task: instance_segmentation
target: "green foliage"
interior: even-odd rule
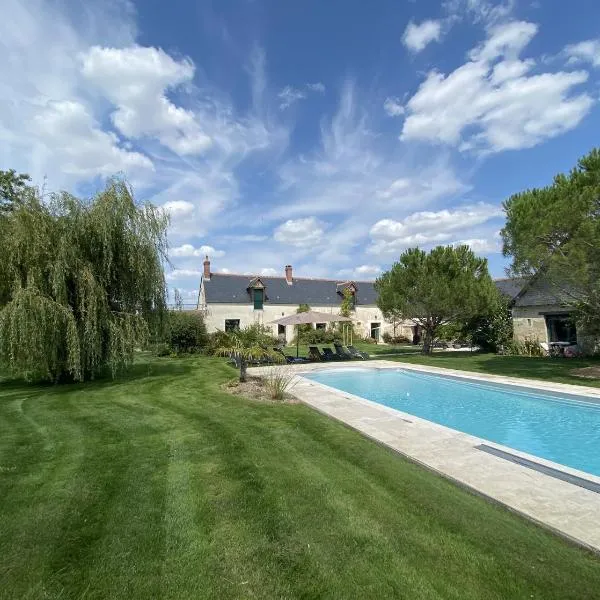
[[[546,352],[542,348],[538,339],[526,338],[522,341],[516,340],[512,340],[506,345],[505,350],[506,354],[518,356],[541,357],[546,356]]]
[[[296,332],[296,337],[300,337],[301,340],[305,334],[309,334],[312,330],[311,324],[302,324],[295,326]],[[311,311],[311,307],[307,304],[303,303],[299,305],[296,311],[297,314]]]
[[[92,378],[107,368],[113,374],[132,363],[134,349],[145,344],[151,332],[160,330],[165,309],[165,289],[163,262],[166,258],[166,237],[167,217],[150,205],[137,206],[127,185],[122,180],[113,180],[92,201],[86,202],[65,193],[52,195],[48,202],[42,202],[36,192],[28,189],[9,216],[2,220],[0,275],[0,363],[14,375],[32,379],[60,380],[70,379],[79,381]]]
[[[382,336],[383,341],[389,344],[396,345],[410,344],[411,340],[407,337],[403,335],[394,335],[388,332],[384,332]]]
[[[513,342],[513,324],[512,315],[508,300],[504,297],[500,296],[496,302],[490,306],[491,310],[487,315],[479,315],[467,321],[462,328],[462,336],[470,340],[470,342],[485,351],[492,352],[502,352]]]
[[[272,335],[270,329],[259,324],[255,324],[228,332],[221,332],[219,337],[222,344],[213,349],[213,353],[218,356],[228,356],[235,360],[240,369],[240,375],[239,380],[242,382],[246,381],[246,370],[249,362],[256,361],[283,362],[284,358],[281,354],[273,350],[273,346],[277,344],[277,340]]]
[[[577,166],[567,175],[557,175],[552,184],[544,188],[528,190],[510,197],[504,204],[507,220],[502,233],[504,255],[512,257],[512,271],[516,274],[529,276],[541,274],[564,293],[565,303],[575,310],[579,323],[584,325],[588,333],[600,334],[600,149],[595,149],[579,161]]]
[[[169,312],[168,325],[168,344],[170,349],[176,354],[197,352],[208,345],[208,336],[203,318],[200,312],[196,311],[192,311],[175,310]]]
[[[344,288],[342,292],[342,301],[340,307],[340,315],[346,317],[350,317],[354,308],[354,297],[350,289]]]
[[[300,338],[300,343],[305,344],[329,344],[341,340],[341,336],[338,331],[331,329],[313,329],[309,324],[309,328],[306,332],[302,332]]]
[[[29,183],[31,180],[30,176],[26,174],[17,174],[13,168],[7,171],[0,170],[0,215],[12,212],[23,200],[26,193],[30,188]]]
[[[421,326],[424,332],[423,353],[431,352],[433,342],[441,325],[453,322],[462,322],[481,314],[486,314],[497,296],[496,289],[488,271],[486,259],[476,257],[468,246],[450,247],[439,246],[427,253],[417,248],[409,249],[402,254],[399,261],[393,265],[392,269],[377,279],[375,286],[378,293],[378,305],[386,319],[408,319]]]

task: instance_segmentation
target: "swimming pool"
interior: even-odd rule
[[[452,377],[398,369],[343,369],[305,374],[306,378],[454,429],[596,475],[600,476],[600,403],[590,398],[561,395],[505,385],[479,382]]]

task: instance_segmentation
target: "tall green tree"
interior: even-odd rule
[[[463,322],[480,314],[486,314],[498,299],[497,292],[489,273],[486,259],[477,257],[468,246],[448,247],[439,246],[427,253],[417,248],[408,249],[392,267],[378,278],[375,284],[378,295],[378,305],[385,317],[407,319],[422,327],[424,335],[423,353],[430,353],[440,326],[449,323]]]
[[[30,187],[30,183],[31,179],[29,175],[23,173],[19,174],[13,169],[6,171],[0,170],[0,215],[11,212],[19,203],[23,202],[25,193]]]
[[[514,274],[529,276],[542,275],[561,291],[566,304],[572,306],[580,323],[584,324],[589,332],[600,334],[600,149],[595,149],[578,161],[577,165],[570,173],[557,175],[548,187],[527,190],[509,198],[503,205],[506,213],[506,224],[502,231],[504,255],[512,258],[511,268]]]
[[[166,298],[163,266],[167,249],[166,230],[169,219],[152,205],[137,205],[125,181],[114,179],[92,201],[83,201],[65,193],[55,194],[43,203],[35,192],[26,194],[2,224],[0,282],[0,362],[16,376],[54,380],[87,380],[107,369],[114,373],[132,362],[134,349],[145,343],[150,329],[158,327],[166,311]]]

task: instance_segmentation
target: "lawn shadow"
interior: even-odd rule
[[[137,380],[187,375],[193,370],[196,363],[194,357],[178,358],[163,358],[151,357],[146,359],[136,360],[132,366],[112,377],[109,372],[104,373],[91,381],[83,382],[28,382],[17,378],[0,380],[0,398],[5,400],[23,395],[30,397],[59,393],[106,388]]]
[[[555,380],[559,378],[570,380],[579,384],[585,383],[581,379],[571,372],[576,369],[600,364],[600,360],[596,358],[574,359],[555,357],[543,357],[511,356],[477,353],[459,353],[448,352],[431,354],[428,358],[433,363],[437,361],[445,363],[443,367],[454,368],[506,376]],[[455,361],[455,365],[449,364]]]

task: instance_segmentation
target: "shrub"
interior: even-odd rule
[[[194,353],[199,351],[208,345],[209,339],[202,315],[196,311],[185,311],[178,310],[169,312],[169,326],[167,342],[170,349],[176,353]]]
[[[294,373],[285,367],[272,367],[269,371],[267,375],[264,379],[264,383],[270,398],[274,400],[283,400],[287,391],[291,387],[294,377]]]
[[[341,337],[339,331],[324,329],[312,329],[300,333],[300,342],[306,344],[330,344],[336,341],[340,341]]]
[[[505,350],[510,347],[513,337],[513,324],[511,311],[508,302],[505,298],[500,298],[496,306],[493,307],[488,315],[478,316],[466,322],[462,331],[462,335],[470,339],[473,344],[485,351],[498,352],[502,349]]]
[[[171,350],[167,343],[157,343],[154,350],[156,356],[161,357],[170,356],[171,354]]]
[[[410,344],[411,340],[407,337],[403,335],[398,335],[394,336],[388,332],[385,332],[382,337],[383,341],[389,344],[395,345],[406,344]]]
[[[546,354],[539,342],[539,340],[530,338],[526,338],[521,341],[517,340],[513,340],[506,345],[506,353],[511,355],[537,357],[545,356]]]

